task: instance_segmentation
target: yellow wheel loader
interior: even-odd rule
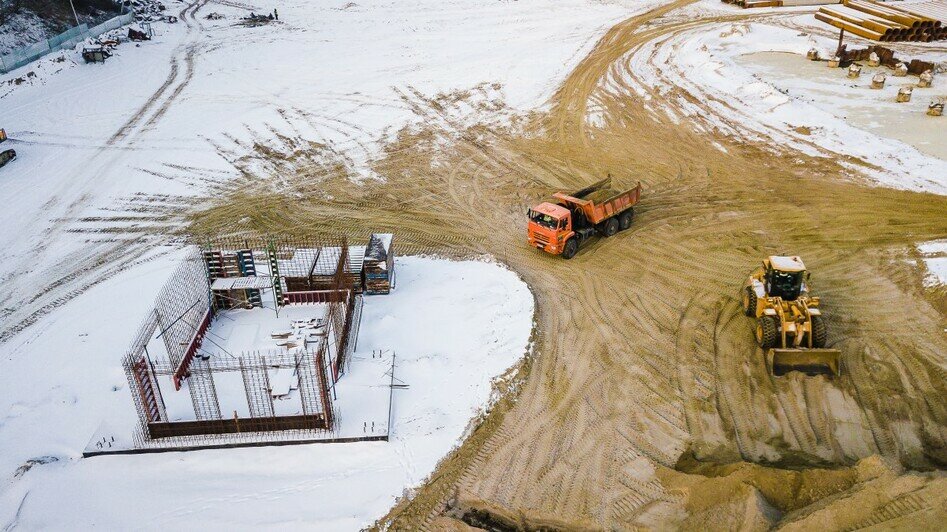
[[[840,374],[840,350],[826,348],[827,330],[820,308],[820,298],[809,295],[807,283],[810,276],[799,256],[771,256],[762,261],[762,266],[752,273],[744,286],[742,298],[745,315],[757,318],[756,339],[766,355],[769,368],[774,375],[780,376],[790,371],[800,371],[809,375],[828,374],[836,376]]]

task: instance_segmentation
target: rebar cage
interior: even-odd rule
[[[233,438],[235,434],[313,431],[332,431],[337,417],[332,404],[333,385],[344,372],[355,343],[362,305],[346,238],[295,239],[281,238],[219,238],[191,251],[160,292],[124,357],[124,366],[140,422],[136,443],[143,445],[160,440],[186,440],[189,445],[208,439]],[[296,351],[251,351],[228,357],[201,356],[205,333],[220,312],[236,307],[271,307],[274,312],[288,305],[302,305],[316,303],[325,304],[328,329],[325,340]],[[292,367],[299,403],[299,413],[279,416],[274,406],[268,371]],[[239,372],[250,417],[222,412],[215,377],[227,372]],[[159,381],[170,380],[176,390],[186,386],[194,412],[194,419],[170,421]],[[147,351],[159,337],[166,352],[166,358]]]

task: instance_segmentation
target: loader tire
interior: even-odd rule
[[[743,301],[744,311],[746,316],[753,317],[756,315],[757,303],[757,296],[753,288],[748,286],[744,290]]]
[[[566,241],[563,248],[562,257],[567,260],[575,256],[578,250],[578,244],[575,236]]]
[[[812,345],[815,348],[824,348],[827,340],[827,328],[822,316],[811,316],[812,336],[813,334]]]
[[[602,229],[602,235],[605,237],[610,237],[614,235],[618,232],[619,228],[619,221],[614,217],[604,222]]]
[[[619,215],[618,219],[619,223],[619,230],[623,231],[628,229],[631,226],[633,218],[633,210],[634,209],[630,208]]]
[[[756,335],[758,343],[762,349],[767,350],[776,346],[779,334],[776,319],[770,316],[764,316],[758,319],[758,322]]]

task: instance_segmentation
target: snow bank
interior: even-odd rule
[[[405,489],[420,484],[463,435],[469,422],[490,399],[491,382],[524,355],[532,326],[533,298],[526,285],[512,271],[488,262],[455,262],[421,257],[401,257],[396,260],[397,288],[391,295],[367,297],[353,367],[371,356],[375,349],[397,353],[396,382],[409,387],[394,390],[392,440],[387,442],[290,446],[80,459],[76,458],[103,415],[130,428],[134,421],[133,405],[124,384],[119,361],[124,339],[118,325],[137,320],[103,313],[116,321],[104,327],[92,311],[81,324],[59,324],[14,354],[20,377],[4,381],[0,410],[7,413],[0,428],[1,469],[8,478],[28,457],[55,456],[59,461],[36,466],[6,486],[0,496],[0,524],[15,523],[24,529],[153,528],[249,529],[314,527],[319,530],[356,530],[383,516]],[[110,282],[96,296],[103,297],[141,282],[145,271]],[[116,335],[94,333],[97,329],[115,329]],[[54,360],[60,369],[42,373]],[[109,392],[109,385],[121,386],[118,392]]]

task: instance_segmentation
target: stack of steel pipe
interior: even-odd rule
[[[935,22],[930,26],[932,29],[933,40],[947,40],[947,0],[935,0],[926,2],[913,4],[909,4],[910,10],[900,7],[886,6],[899,11],[906,11],[913,15],[924,17]]]
[[[943,21],[944,17],[938,14],[937,5],[942,6],[947,12],[947,0],[918,5],[923,7],[925,12],[921,13],[869,0],[845,0],[841,6],[822,6],[815,16],[819,20],[867,39],[885,42],[909,41],[924,42],[947,38],[947,26]]]

